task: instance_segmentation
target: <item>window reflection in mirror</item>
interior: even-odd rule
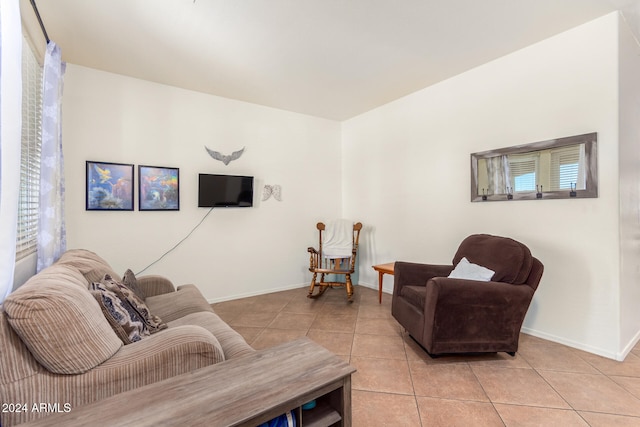
[[[471,201],[496,200],[558,198],[575,198],[597,197],[597,173],[596,150],[597,133],[569,137],[471,154]]]

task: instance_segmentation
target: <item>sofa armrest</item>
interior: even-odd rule
[[[162,276],[158,275],[145,275],[147,276],[136,277],[137,284],[146,297],[154,296],[172,292],[174,292],[175,288],[172,282],[168,279]]]
[[[435,277],[447,277],[453,269],[453,265],[440,265],[416,263],[397,261],[394,267],[394,294],[399,295],[402,287],[407,285],[418,286],[425,286],[428,280]]]
[[[179,286],[176,292],[169,293],[160,295],[150,296],[145,299],[145,302],[152,313],[158,316],[166,323],[179,319],[189,314],[204,311],[213,312],[212,308],[200,291],[195,285],[189,284]]]
[[[184,325],[167,329],[156,333],[137,342],[123,346],[109,359],[89,371],[76,375],[56,374],[43,369],[38,374],[29,376],[9,384],[3,384],[4,397],[12,396],[13,402],[29,403],[29,408],[37,402],[57,402],[67,405],[72,409],[124,392],[194,371],[224,360],[223,352],[217,339],[208,331],[200,326]],[[1,413],[2,425],[12,425],[22,423],[46,416],[47,412],[19,412]]]
[[[203,327],[195,325],[182,325],[163,330],[132,344],[125,345],[109,359],[89,372],[93,376],[95,396],[96,400],[118,393],[196,370],[225,360],[224,353],[220,344],[214,335]]]

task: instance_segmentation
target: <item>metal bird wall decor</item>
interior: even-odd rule
[[[208,153],[213,159],[221,161],[226,165],[227,165],[232,161],[240,158],[246,148],[244,146],[241,150],[235,151],[229,155],[224,155],[217,151],[212,150],[205,146],[205,148]]]
[[[267,201],[265,200],[269,199],[272,195],[276,201],[281,201],[281,186],[279,185],[269,185],[265,184],[263,190],[262,202],[263,201]]]

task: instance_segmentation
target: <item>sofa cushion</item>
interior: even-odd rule
[[[514,284],[522,284],[526,282],[532,267],[533,259],[529,250],[526,245],[509,238],[483,234],[470,235],[462,241],[453,259],[453,264],[457,265],[464,256],[469,260],[469,262],[483,266],[495,272],[492,281],[509,283]]]
[[[56,264],[66,264],[80,271],[86,280],[85,287],[87,287],[92,283],[101,281],[105,274],[109,274],[113,278],[120,280],[119,276],[109,265],[105,260],[93,252],[83,249],[73,249],[65,252],[56,262]]]
[[[210,305],[195,285],[181,285],[177,291],[145,298],[145,302],[150,310],[161,318],[167,323],[193,313],[202,312],[214,312]]]
[[[167,326],[158,316],[151,313],[145,302],[136,295],[131,289],[107,275],[106,274],[101,283],[103,285],[109,290],[115,293],[120,299],[131,307],[139,316],[151,334],[167,328]]]
[[[424,308],[426,296],[426,286],[420,286],[404,285],[400,290],[400,295],[407,300],[413,305],[423,310]]]
[[[128,344],[139,341],[145,337],[150,335],[150,332],[142,318],[138,313],[127,301],[122,299],[113,291],[103,284],[95,282],[91,284],[91,292],[100,306],[102,312],[116,334],[124,344]]]
[[[9,323],[36,359],[51,372],[59,374],[76,374],[85,372],[102,363],[118,351],[122,344],[102,314],[100,307],[87,289],[83,275],[70,266],[54,264],[34,276],[19,288],[8,296],[3,305]]]

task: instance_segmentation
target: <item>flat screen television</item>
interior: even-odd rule
[[[208,174],[199,174],[198,207],[253,207],[253,184],[254,178],[250,176],[241,176]]]

